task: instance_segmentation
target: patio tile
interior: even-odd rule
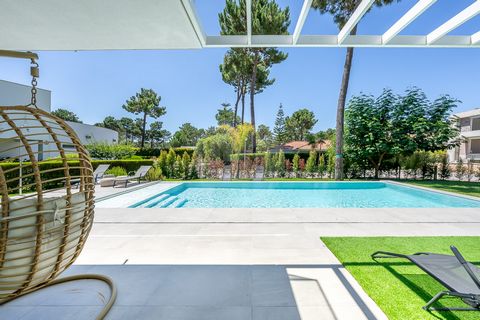
[[[136,306],[137,307],[114,307],[106,318],[108,320],[129,320],[133,319],[150,320],[233,320],[250,320],[252,319],[250,307],[191,307],[193,306],[172,307],[144,306],[140,307]]]
[[[253,307],[253,320],[305,320],[301,318],[297,307]],[[322,317],[316,319],[325,319],[322,314]]]
[[[279,307],[295,307],[296,305],[286,268],[282,266],[255,266],[251,268],[252,282],[252,306]]]
[[[166,270],[160,269],[158,275],[165,279],[151,295],[147,302],[148,305],[189,306],[250,306],[251,302],[250,285],[250,273],[248,267],[240,266],[181,266],[173,266]]]

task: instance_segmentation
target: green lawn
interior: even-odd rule
[[[451,192],[462,194],[471,196],[480,197],[480,182],[455,181],[431,181],[427,180],[423,181],[419,180],[398,180],[401,182],[415,185],[425,187],[446,191]]]
[[[452,254],[449,248],[450,245],[455,245],[467,260],[480,266],[480,237],[335,237],[322,237],[322,240],[356,279],[368,294],[380,307],[391,320],[401,320],[456,319],[480,319],[480,312],[461,311],[449,312],[425,312],[421,307],[437,293],[445,289],[433,279],[418,268],[404,259],[383,259],[380,264],[372,260],[370,256],[373,252],[380,250],[406,254],[412,254],[416,252],[430,252]],[[446,297],[442,304],[435,307],[448,306],[468,307],[464,303]]]

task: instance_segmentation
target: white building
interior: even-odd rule
[[[75,132],[83,144],[87,144],[95,142],[99,142],[113,144],[118,142],[118,132],[113,130],[86,124],[67,121],[67,123]],[[29,103],[31,98],[30,86],[20,84],[2,80],[0,80],[0,106],[6,106],[25,105]],[[25,153],[15,146],[20,145],[20,141],[11,139],[6,132],[0,134],[0,140],[1,144],[0,153],[0,158],[13,157]],[[43,89],[37,89],[37,104],[39,108],[49,112],[51,111],[51,91]],[[43,150],[37,150],[39,153],[39,160],[45,159],[58,156],[57,154],[52,154],[49,150],[48,145],[37,144]],[[68,144],[64,144],[62,148],[69,149],[75,148]],[[42,141],[42,136],[38,136],[38,140]]]
[[[480,161],[480,107],[475,109],[459,113],[453,115],[454,120],[455,120],[460,131],[461,142],[460,146],[449,150],[448,154],[450,162],[457,162],[460,158],[463,161]]]

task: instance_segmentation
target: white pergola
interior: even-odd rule
[[[287,35],[253,35],[251,25],[251,10],[252,0],[247,0],[247,34],[233,36],[207,35],[197,14],[194,0],[81,0],[2,0],[0,14],[0,49],[13,50],[110,50],[133,49],[196,49],[218,47],[433,47],[480,48],[480,26],[476,33],[469,35],[449,35],[449,33],[480,13],[480,0],[477,0],[459,12],[452,12],[451,18],[446,21],[440,21],[441,25],[426,35],[398,35],[437,0],[420,0],[411,8],[383,34],[369,35],[350,35],[350,31],[356,26],[373,4],[375,0],[363,0],[340,32],[333,35],[302,35],[302,29],[311,7],[312,0],[304,0],[293,34]]]

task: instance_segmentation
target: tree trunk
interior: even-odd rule
[[[251,120],[251,124],[253,128],[252,137],[252,152],[256,154],[256,136],[255,115],[254,102],[255,92],[256,82],[258,53],[256,51],[255,55],[250,83],[250,106]]]
[[[242,101],[242,113],[241,120],[242,126],[244,123],[245,107],[245,97],[246,91],[244,86],[246,85],[244,83],[242,86],[241,103]]]
[[[234,115],[233,126],[236,127],[237,125],[237,120],[238,106],[241,96],[240,86],[239,86],[237,91],[237,95],[234,110]]]
[[[344,163],[343,165],[344,124],[344,113],[348,88],[354,50],[353,46],[347,48],[343,73],[337,108],[336,131],[336,148],[335,171],[335,180],[343,180],[343,171]],[[356,32],[356,27],[354,27],[350,34],[355,36]]]
[[[145,138],[145,134],[146,122],[147,114],[145,111],[144,114],[142,128],[141,144],[141,148],[145,147],[144,146]]]

